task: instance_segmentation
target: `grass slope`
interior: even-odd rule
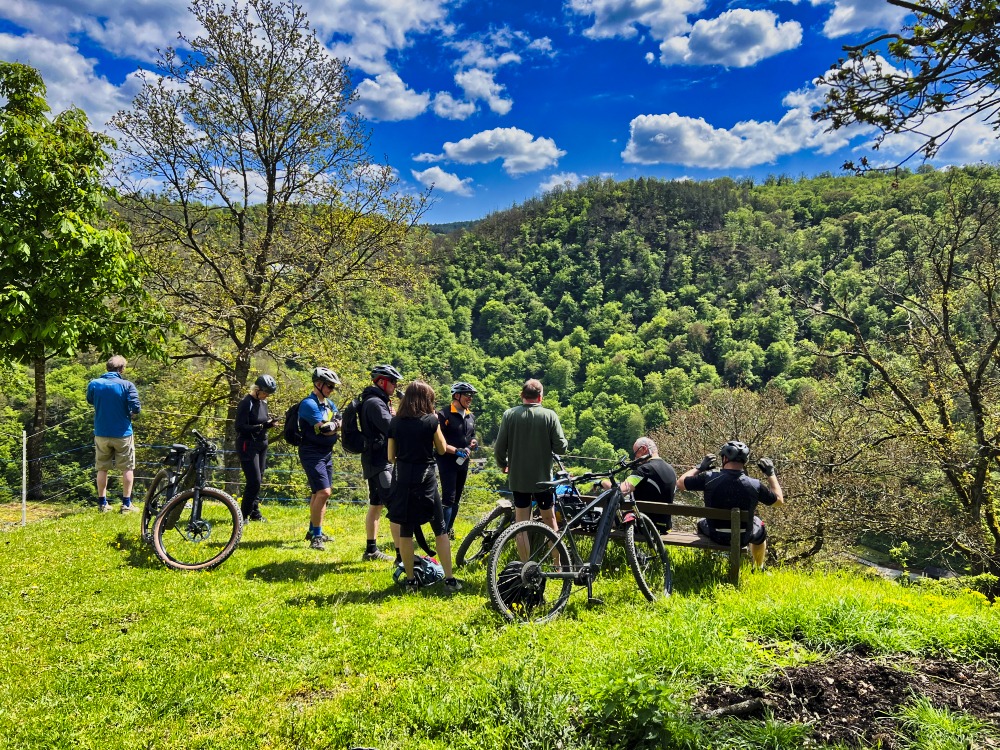
[[[325,554],[310,550],[302,539],[308,515],[304,507],[267,508],[269,523],[250,525],[233,557],[213,573],[183,574],[165,569],[138,538],[138,517],[88,511],[38,520],[0,533],[0,640],[0,748],[381,748],[799,747],[805,729],[771,722],[706,722],[692,715],[686,702],[702,685],[719,681],[742,685],[773,669],[823,658],[838,650],[861,648],[873,653],[947,655],[966,661],[1000,660],[1000,610],[975,593],[946,594],[843,573],[782,571],[745,577],[739,592],[724,583],[723,561],[675,553],[676,596],[661,606],[642,601],[619,550],[609,551],[610,572],[594,586],[605,606],[588,610],[578,592],[561,618],[546,626],[507,626],[488,607],[482,570],[464,572],[466,590],[450,596],[439,588],[407,597],[396,591],[388,564],[362,562],[363,508],[342,505],[328,512],[326,530],[335,537]],[[907,719],[921,735],[921,705]],[[467,517],[460,534],[476,519]]]

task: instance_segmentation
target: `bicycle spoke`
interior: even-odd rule
[[[569,578],[554,578],[552,574],[572,571],[568,551],[550,527],[537,522],[529,521],[509,527],[501,534],[491,553],[488,565],[488,580],[490,597],[498,611],[508,620],[544,622],[556,616],[566,605],[573,583]]]

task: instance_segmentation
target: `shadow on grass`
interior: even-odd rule
[[[150,569],[160,568],[164,566],[156,556],[150,544],[142,540],[139,536],[122,532],[118,534],[109,545],[112,550],[125,552],[126,557],[125,561],[128,566],[133,568]]]
[[[246,573],[246,578],[273,583],[280,583],[296,581],[315,581],[325,575],[332,574],[355,573],[362,569],[361,563],[341,562],[334,561],[326,562],[307,562],[295,559],[271,563],[257,567],[248,569]]]

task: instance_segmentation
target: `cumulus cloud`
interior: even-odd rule
[[[95,61],[82,56],[76,48],[68,44],[55,42],[32,35],[18,37],[0,33],[0,59],[27,64],[39,70],[47,87],[47,100],[53,111],[57,113],[71,107],[78,107],[86,112],[93,128],[99,130],[104,129],[108,120],[120,109],[126,108],[140,88],[140,82],[135,75],[129,77],[121,87],[117,87],[95,72]]]
[[[691,167],[714,168],[746,168],[758,165],[774,163],[779,157],[803,150],[815,150],[823,154],[829,154],[845,146],[866,131],[858,127],[852,127],[833,132],[825,132],[826,124],[813,122],[810,114],[823,102],[823,92],[813,85],[785,95],[782,103],[788,110],[778,122],[759,122],[752,120],[737,123],[730,129],[716,128],[701,118],[684,117],[676,113],[638,116],[630,123],[630,138],[622,155],[625,162],[641,164],[668,163]]]
[[[426,93],[419,93],[408,88],[397,73],[391,71],[377,75],[374,79],[367,79],[358,84],[356,89],[358,96],[355,108],[358,113],[370,119],[384,121],[395,121],[411,119],[425,112],[430,103],[430,95]]]
[[[445,171],[439,167],[435,166],[422,171],[410,170],[416,180],[426,187],[432,187],[443,192],[455,194],[467,197],[472,196],[473,192],[471,188],[472,178],[460,178],[456,175]]]
[[[696,21],[689,35],[672,37],[662,42],[660,60],[665,65],[675,64],[698,65],[722,65],[728,67],[747,67],[776,54],[798,47],[802,39],[802,26],[796,21],[779,23],[777,15],[770,11],[737,9],[727,11],[714,19]]]
[[[555,165],[566,152],[558,148],[551,138],[538,138],[527,132],[517,128],[498,128],[481,132],[457,142],[445,142],[442,154],[437,155],[425,153],[415,156],[414,160],[423,162],[448,160],[464,164],[486,163],[502,158],[504,170],[510,175],[515,176],[544,169]]]
[[[593,25],[584,30],[584,35],[594,39],[616,37],[629,38],[635,36],[641,27],[647,27],[655,39],[661,40],[682,34],[689,30],[688,16],[696,14],[705,8],[705,0],[568,0],[566,7],[576,14],[593,18]]]
[[[442,118],[456,120],[464,120],[476,112],[477,107],[474,102],[463,101],[455,99],[449,92],[439,92],[434,97],[432,106],[435,114]]]
[[[810,0],[813,6],[832,4],[834,6],[830,16],[824,24],[823,31],[824,35],[830,38],[834,38],[871,29],[897,30],[908,13],[907,10],[881,2],[872,2],[872,0]]]
[[[493,72],[477,69],[459,71],[455,76],[455,81],[462,89],[468,101],[484,100],[493,113],[504,115],[510,111],[513,105],[513,101],[503,96],[506,87],[495,82]]]
[[[577,186],[582,180],[576,172],[559,172],[551,175],[540,183],[539,188],[539,192],[548,192],[558,188],[572,188]]]

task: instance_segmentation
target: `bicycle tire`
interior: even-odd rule
[[[455,557],[455,566],[459,567],[485,561],[499,536],[513,521],[514,515],[513,509],[501,506],[497,506],[479,521],[463,539],[457,550]]]
[[[165,468],[159,470],[154,476],[144,499],[141,520],[141,538],[148,543],[152,541],[152,526],[156,516],[169,498],[167,494],[170,490],[170,472]]]
[[[669,555],[654,523],[647,515],[639,513],[633,523],[627,524],[625,544],[626,557],[640,591],[648,601],[653,602],[670,595],[672,586],[672,574]]]
[[[238,504],[230,495],[216,488],[207,487],[200,489],[201,505],[200,518],[192,518],[194,489],[179,493],[167,501],[154,520],[152,533],[154,551],[162,562],[173,569],[191,571],[208,570],[222,563],[232,554],[240,540],[243,526],[243,518]]]
[[[567,549],[556,533],[546,524],[534,521],[525,521],[511,526],[502,532],[491,551],[488,563],[488,593],[494,607],[507,621],[544,623],[556,617],[567,604],[574,583],[571,579],[549,579],[545,573],[559,569],[565,571],[571,569],[570,557]],[[558,589],[545,598],[548,580],[553,580]],[[523,557],[519,550],[521,544],[525,553]]]

